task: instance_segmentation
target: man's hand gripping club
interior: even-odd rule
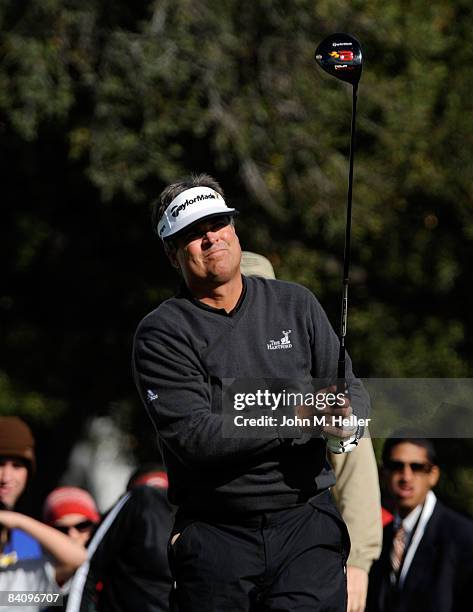
[[[318,407],[303,405],[296,407],[296,413],[298,417],[313,419],[314,415],[319,418],[324,417],[324,424],[320,429],[330,451],[337,454],[346,452],[350,452],[356,448],[359,438],[359,427],[355,425],[343,423],[343,420],[348,419],[354,414],[351,406],[349,397],[344,393],[337,392],[337,387],[333,385],[326,388],[321,389],[317,392],[318,402]],[[324,403],[323,407],[319,404]]]

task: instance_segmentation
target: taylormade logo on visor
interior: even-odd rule
[[[162,216],[158,224],[157,231],[160,238],[164,240],[174,235],[193,224],[210,217],[220,215],[232,215],[237,213],[236,209],[228,207],[220,194],[211,188],[202,186],[190,188],[182,192],[172,200]]]
[[[195,203],[203,200],[212,199],[216,199],[216,196],[210,193],[205,195],[198,195],[192,199],[188,199],[183,203],[179,205],[172,208],[170,212],[171,212],[172,216],[176,218],[180,213],[180,212],[184,210],[189,206]]]

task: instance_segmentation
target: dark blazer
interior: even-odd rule
[[[378,561],[374,563],[370,572],[368,598],[366,612],[457,612],[472,608],[473,566],[473,521],[444,506],[441,502],[437,501],[433,513],[428,522],[405,579],[402,589],[392,588],[389,580],[390,570],[390,553],[393,536],[393,524],[391,523],[384,528],[382,553]]]

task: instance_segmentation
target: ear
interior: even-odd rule
[[[433,488],[437,485],[440,475],[440,471],[438,466],[437,465],[433,465],[431,471],[429,475],[429,483],[431,488]]]
[[[173,267],[179,270],[180,268],[177,258],[177,250],[173,243],[167,243],[165,242],[163,246],[166,254],[170,262]]]
[[[175,249],[168,252],[168,257],[173,267],[179,270],[180,268],[177,258]]]

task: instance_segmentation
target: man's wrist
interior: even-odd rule
[[[336,436],[329,434],[322,434],[327,443],[327,447],[332,453],[339,454],[353,451],[357,446],[362,432],[360,427],[357,427],[355,433],[348,438],[344,438]]]

